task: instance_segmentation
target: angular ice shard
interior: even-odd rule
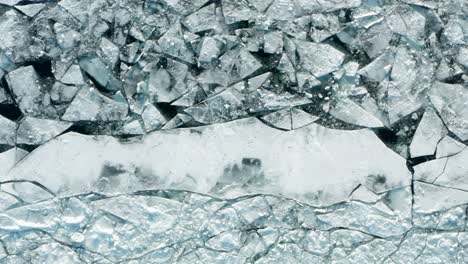
[[[41,86],[39,82],[37,74],[35,70],[32,66],[29,66],[20,68],[9,73],[6,78],[11,89],[15,97],[15,99],[23,113],[35,115],[39,112],[43,95],[41,92]]]
[[[439,113],[448,129],[456,135],[463,141],[468,140],[468,90],[461,85],[436,82],[430,90],[429,95],[432,103]]]
[[[300,109],[294,108],[290,109],[286,109],[275,112],[262,117],[261,119],[274,127],[286,130],[293,130],[310,124],[314,122],[319,119],[319,118],[308,113]]]
[[[17,4],[23,0],[1,0],[0,3],[1,4],[7,5],[9,6],[13,6]]]
[[[283,48],[283,36],[282,32],[274,31],[264,35],[264,52],[266,53],[273,54],[277,54],[282,52]]]
[[[192,129],[183,129],[155,132],[144,137],[142,141],[129,144],[121,144],[116,139],[104,136],[90,137],[72,133],[68,133],[38,148],[12,170],[9,176],[15,179],[26,179],[38,181],[51,190],[75,193],[93,189],[107,166],[124,168],[135,179],[125,185],[117,188],[130,189],[144,185],[148,188],[157,182],[158,188],[169,188],[189,178],[193,179],[194,183],[190,190],[208,192],[212,189],[228,167],[238,164],[245,158],[259,159],[265,178],[273,184],[246,186],[242,192],[265,192],[283,194],[308,200],[315,204],[329,204],[344,200],[358,184],[363,183],[379,193],[409,185],[411,177],[404,160],[385,146],[372,132],[367,130],[349,131],[332,130],[314,124],[289,132],[280,131],[269,127],[255,119],[245,119],[237,121]],[[184,166],[176,166],[180,159],[184,160]]]
[[[102,38],[99,46],[100,50],[98,52],[99,55],[110,68],[114,68],[118,61],[119,60],[120,50],[114,43],[106,38]]]
[[[430,160],[430,161],[419,164],[413,167],[414,171],[414,180],[424,181],[425,182],[432,183],[443,173],[447,163],[448,158],[439,158],[441,159]]]
[[[320,42],[328,38],[337,33],[340,29],[340,23],[337,15],[320,13],[318,14],[313,14],[311,17],[311,22],[312,26],[311,31],[311,37],[314,42]]]
[[[2,37],[2,41],[0,41],[0,50],[7,50],[11,49],[15,51],[13,52],[20,57],[17,58],[25,57],[20,54],[21,53],[25,53],[23,55],[27,55],[28,47],[30,40],[30,36],[28,32],[27,18],[23,16],[16,10],[11,9],[3,13],[0,17],[0,34]]]
[[[313,74],[303,72],[299,72],[296,74],[297,78],[297,82],[301,91],[308,90],[310,90],[312,87],[317,86],[321,84],[321,82],[312,75]],[[292,75],[294,75],[294,72],[292,72]]]
[[[278,94],[261,87],[257,88],[256,86],[261,85],[263,77],[259,76],[249,80],[247,84],[239,83],[230,87],[198,104],[185,110],[185,112],[193,117],[198,122],[205,124],[209,124],[223,122],[245,117],[250,113],[259,113],[284,109],[302,105],[310,103],[310,100],[300,95],[287,93]]]
[[[386,20],[385,20],[388,25],[394,32],[406,37],[415,42],[420,41],[424,35],[425,31],[425,27],[426,19],[422,14],[416,11],[416,9],[409,5],[397,5],[391,6],[386,10]]]
[[[56,82],[52,87],[49,93],[50,97],[53,102],[62,103],[67,103],[71,102],[79,90],[80,88],[76,86],[72,86],[63,84],[59,82]]]
[[[268,8],[265,13],[267,16],[273,19],[278,20],[284,21],[293,20],[294,18],[299,16],[300,9],[298,7],[294,1],[290,0],[274,0]]]
[[[292,111],[291,112],[292,130],[297,129],[308,125],[318,120],[320,118],[318,117],[310,114],[300,109],[294,108],[290,110]]]
[[[205,31],[219,27],[218,22],[218,17],[216,13],[216,9],[215,4],[211,4],[200,9],[186,17],[182,22],[184,26],[188,27],[188,30],[194,33]],[[218,8],[218,13],[220,10]]]
[[[221,54],[222,53],[223,41],[222,39],[213,37],[205,37],[203,40],[199,53],[198,62],[202,65],[207,65],[211,63],[217,59]]]
[[[176,10],[184,15],[190,14],[199,9],[207,3],[210,1],[208,0],[167,0],[165,2]],[[148,1],[151,2],[156,2],[157,4],[157,1]]]
[[[450,45],[465,44],[463,28],[463,24],[467,22],[462,22],[459,18],[453,17],[447,23],[444,27],[442,40],[445,42],[449,43]]]
[[[145,131],[141,124],[139,120],[135,120],[129,119],[126,124],[125,124],[119,129],[115,129],[117,130],[112,133],[115,135],[141,135],[145,134]]]
[[[410,145],[410,153],[412,157],[415,157],[429,155],[433,155],[440,140],[447,134],[447,130],[435,111],[434,109],[428,108],[424,114],[419,124],[412,141]]]
[[[81,34],[69,27],[60,23],[55,23],[54,25],[54,29],[55,33],[57,36],[57,44],[58,44],[60,48],[67,52],[73,52],[73,49],[77,48],[77,47],[81,41],[82,36],[81,35]]]
[[[76,121],[118,121],[123,119],[128,114],[128,105],[111,99],[101,94],[95,88],[85,87],[87,86],[81,88],[81,89],[75,97],[62,117],[63,120],[75,122]]]
[[[300,60],[302,68],[308,71],[316,77],[320,77],[332,72],[338,70],[345,58],[345,54],[332,46],[328,44],[319,44],[310,42],[300,41],[296,41],[297,46],[297,50]]]
[[[14,167],[17,163],[18,162],[28,154],[28,152],[20,148],[13,148],[4,152],[0,153],[0,175],[6,175],[10,169]]]
[[[361,5],[363,1],[359,0],[329,0],[331,1],[325,0],[317,0],[318,3],[321,8],[320,10],[327,11],[325,12],[330,12],[342,9],[357,7]],[[309,1],[305,0],[301,0],[298,2],[304,5]]]
[[[200,104],[190,108],[186,109],[185,112],[190,115],[198,122],[204,124],[208,124],[224,122],[231,120],[237,119],[241,117],[245,117],[247,113],[244,109],[242,102],[236,95],[235,91],[229,90],[227,89],[220,93],[207,99]]]
[[[80,85],[84,83],[83,77],[79,66],[77,65],[72,65],[63,76],[61,79],[61,82],[65,84],[76,85]]]
[[[330,111],[330,114],[336,118],[337,118],[348,123],[364,127],[382,127],[385,125],[379,119],[355,102],[348,98],[340,98],[335,105]]]
[[[80,67],[87,73],[96,80],[98,84],[110,91],[116,91],[121,89],[121,85],[119,80],[114,76],[111,70],[104,63],[99,57],[92,55],[88,56],[84,56],[80,58],[79,63]]]
[[[295,68],[287,54],[283,53],[283,54],[278,64],[277,68],[280,72],[286,74],[284,75],[288,76],[290,82],[296,82],[296,72]],[[305,81],[300,83],[301,89],[304,85]],[[309,78],[305,77],[301,79],[311,79],[311,78]],[[297,78],[300,78],[299,72]],[[309,75],[313,77],[312,78],[314,78],[310,73]]]
[[[457,154],[467,147],[466,146],[466,145],[448,136],[446,136],[440,140],[437,145],[436,158],[440,158],[450,156]]]
[[[391,52],[385,52],[385,53],[375,59],[370,63],[363,68],[359,70],[359,74],[368,78],[374,81],[378,81],[379,82],[383,80],[387,77],[391,70],[393,62],[394,62],[394,54]]]
[[[189,91],[180,98],[175,101],[171,103],[171,105],[176,106],[189,107],[199,103],[205,99],[206,98],[206,94],[204,90],[197,85],[196,85],[190,89],[193,89]]]
[[[374,203],[378,201],[381,197],[363,185],[362,185],[357,188],[357,189],[353,191],[350,197],[353,200],[365,202],[370,203]]]
[[[193,63],[194,54],[192,50],[188,48],[183,37],[183,33],[181,25],[179,21],[176,21],[172,26],[159,40],[158,42],[162,51],[166,54],[180,59],[188,63]]]
[[[163,125],[167,123],[166,119],[161,113],[154,105],[150,104],[151,105],[146,106],[141,116],[143,121],[145,130],[148,132],[161,128]]]
[[[42,144],[55,137],[62,133],[72,125],[72,123],[54,120],[42,119],[31,117],[26,117],[24,120],[20,121],[17,131],[16,142],[17,144],[38,145]]]
[[[270,79],[272,75],[271,71],[266,73],[262,74],[252,78],[247,81],[248,90],[250,91],[254,91],[266,85],[268,85]],[[242,88],[241,91],[239,92],[242,92]]]
[[[8,99],[8,98],[4,89],[4,88],[0,86],[0,104],[1,104],[7,101]]]
[[[185,114],[178,114],[170,120],[164,125],[162,129],[168,130],[169,129],[174,129],[180,127],[185,124],[190,122],[194,119],[190,116]]]
[[[225,55],[220,58],[222,65],[223,69],[226,69],[231,75],[232,81],[236,81],[247,77],[262,67],[262,64],[249,52],[245,49],[239,49],[241,50],[236,50],[232,52],[234,56],[226,58],[229,61],[223,60],[223,57],[228,57]]]
[[[37,3],[39,4],[32,4],[20,6],[17,6],[15,7],[23,13],[30,17],[33,17],[39,13],[45,6],[45,4],[41,3]]]
[[[171,102],[181,97],[181,94],[172,84],[171,76],[167,70],[155,67],[152,70],[149,76],[148,83],[148,91],[150,97],[154,103],[161,102]]]
[[[0,144],[10,145],[14,145],[15,144],[16,132],[16,123],[0,115]]]
[[[428,213],[435,212],[451,208],[468,203],[468,192],[463,190],[447,187],[420,182],[415,182],[414,185],[415,194],[414,195],[415,202],[414,206],[414,210],[419,213]]]
[[[272,3],[275,0],[250,0],[252,1],[248,1],[255,7],[256,10],[260,12],[264,12]]]
[[[468,158],[468,149],[464,147],[463,151],[462,151],[452,156],[447,157],[447,162],[442,173],[438,175],[436,179],[434,180],[434,184],[460,189],[468,191],[468,179],[465,177],[468,172],[468,163],[466,162]]]
[[[292,130],[292,120],[291,113],[289,109],[284,109],[286,110],[281,110],[267,115],[260,118],[272,126],[276,128],[287,130]]]
[[[467,66],[468,68],[468,48],[464,47],[460,47],[457,55],[456,60],[459,64],[466,68]]]
[[[387,97],[385,101],[387,108],[390,123],[393,124],[405,116],[419,109],[425,101],[426,92],[431,85],[431,81],[434,69],[430,62],[420,54],[413,52],[406,47],[401,46],[396,50],[394,63],[390,75],[391,81],[388,86]]]
[[[287,92],[282,93],[281,95],[266,89],[260,88],[248,95],[248,102],[246,106],[251,113],[267,111],[272,111],[290,107],[294,107],[304,105],[311,103],[311,100],[305,97],[296,94],[292,94]]]
[[[244,21],[249,21],[256,17],[256,12],[250,5],[247,1],[227,0],[223,0],[221,1],[223,8],[223,13],[225,21],[228,25],[231,24]]]

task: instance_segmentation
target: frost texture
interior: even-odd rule
[[[467,207],[468,203],[468,42],[467,2],[462,0],[213,0],[53,0],[0,0],[0,263],[386,263],[468,263]]]

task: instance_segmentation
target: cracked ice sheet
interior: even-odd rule
[[[2,241],[0,256],[5,263],[231,263],[291,263],[394,263],[393,259],[410,263],[461,263],[455,260],[466,261],[467,233],[448,230],[432,233],[425,230],[406,230],[405,235],[400,238],[401,233],[379,234],[373,228],[381,228],[387,232],[400,225],[388,221],[392,217],[375,211],[365,211],[367,204],[357,203],[348,211],[365,218],[356,220],[353,227],[342,226],[340,222],[353,222],[353,218],[346,214],[340,215],[343,211],[340,206],[332,206],[326,210],[283,198],[268,195],[239,197],[234,199],[219,199],[197,193],[171,190],[173,191],[145,191],[115,196],[87,195],[49,199],[33,204],[22,203],[0,213]],[[364,232],[358,225],[372,227]],[[327,214],[332,216],[325,222]]]
[[[90,191],[114,192],[145,188],[174,188],[213,194],[226,197],[250,193],[263,193],[282,194],[303,199],[315,205],[327,205],[344,201],[357,185],[363,184],[376,193],[380,193],[410,184],[411,175],[406,166],[406,161],[389,149],[369,130],[343,131],[330,129],[314,124],[289,132],[280,131],[265,125],[255,118],[250,118],[226,123],[197,128],[154,132],[142,138],[123,142],[109,136],[86,136],[74,133],[68,133],[43,145],[29,155],[10,171],[7,178],[37,181],[54,192],[66,195]],[[248,179],[238,179],[235,170],[240,168],[245,169],[243,175]],[[29,190],[22,188],[12,192],[28,192]]]

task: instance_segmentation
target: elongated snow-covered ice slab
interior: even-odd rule
[[[114,192],[148,188],[167,188],[182,189],[225,196],[235,196],[248,193],[265,193],[280,194],[296,198],[305,198],[309,203],[317,205],[327,205],[345,200],[358,185],[362,184],[374,192],[379,193],[401,187],[410,185],[411,175],[405,164],[405,160],[386,147],[372,131],[366,129],[353,131],[333,130],[314,124],[289,132],[281,131],[267,126],[255,118],[250,118],[227,123],[189,129],[179,129],[154,132],[140,139],[123,142],[109,136],[86,136],[74,133],[68,133],[45,144],[34,151],[9,172],[8,178],[34,180],[55,192],[66,194],[74,194],[90,190],[106,191],[108,186]],[[15,191],[28,192],[24,188]]]
[[[431,101],[439,113],[447,127],[457,136],[462,140],[468,140],[468,90],[461,85],[458,85],[437,82],[430,91],[429,95]]]

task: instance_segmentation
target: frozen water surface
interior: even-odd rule
[[[132,263],[435,263],[468,263],[467,207],[468,203],[468,4],[462,0],[147,0],[29,0],[0,0],[0,263]]]

